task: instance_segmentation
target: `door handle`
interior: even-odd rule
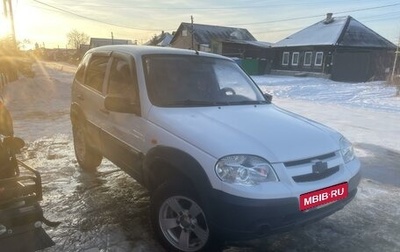
[[[83,101],[84,99],[84,97],[80,94],[78,95],[77,96],[78,99]]]

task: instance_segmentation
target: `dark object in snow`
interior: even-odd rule
[[[13,132],[11,115],[3,104],[0,105],[0,133],[3,137],[0,140],[0,247],[2,251],[34,251],[46,248],[55,244],[42,227],[42,222],[53,227],[60,223],[50,222],[44,218],[42,208],[38,202],[42,199],[42,189],[40,173],[22,162],[17,160],[16,155],[23,148],[25,144],[23,140],[13,136]]]
[[[11,116],[8,110],[2,102],[0,102],[0,134],[4,136],[12,136],[13,134],[13,125]]]

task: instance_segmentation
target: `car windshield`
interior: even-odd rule
[[[234,105],[249,104],[262,104],[267,103],[259,89],[254,83],[240,68],[235,62],[223,59],[209,57],[181,55],[149,55],[144,57],[143,62],[145,71],[146,83],[149,94],[149,98],[154,105],[164,107],[185,107],[208,106]]]

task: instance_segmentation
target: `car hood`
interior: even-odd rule
[[[286,111],[270,103],[270,105],[248,106],[232,106],[189,108],[153,108],[149,116],[150,121],[174,135],[218,159],[226,155],[239,154],[251,154],[263,157],[272,163],[298,160],[317,156],[339,150],[339,141],[340,135],[332,129],[293,113]]]

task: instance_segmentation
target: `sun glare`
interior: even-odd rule
[[[10,35],[11,34],[11,30],[10,21],[4,17],[2,15],[0,18],[0,38],[2,38]]]

